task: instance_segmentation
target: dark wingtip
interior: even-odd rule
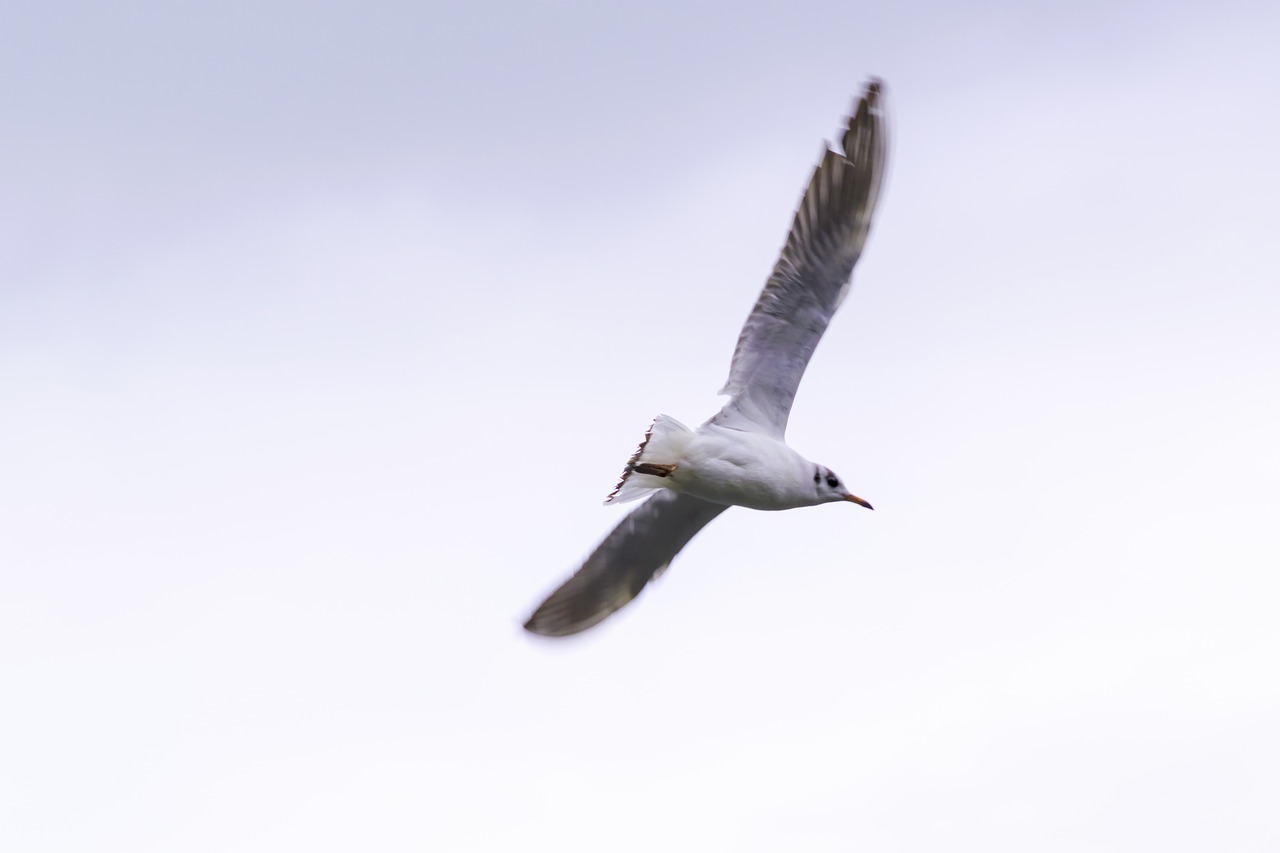
[[[571,630],[557,630],[553,627],[536,623],[532,618],[522,626],[530,634],[541,637],[554,638],[565,637],[577,633],[577,631]]]
[[[614,611],[612,609],[584,607],[587,603],[571,593],[565,593],[563,588],[550,596],[528,619],[523,626],[526,631],[542,637],[565,637],[578,634],[602,621]]]
[[[879,107],[884,87],[883,81],[878,77],[872,76],[864,86],[864,90],[858,101],[855,114],[862,112],[864,109],[871,110]]]
[[[552,637],[567,636],[575,631],[565,631],[563,624],[557,626],[554,621],[540,615],[541,610],[532,614],[522,627],[530,633],[545,637]]]
[[[563,625],[550,625],[537,622],[533,617],[522,626],[530,634],[541,637],[550,638],[564,638],[578,635],[596,623],[589,625],[577,625],[573,624]]]
[[[884,85],[881,78],[872,75],[868,80],[854,105],[852,113],[848,118],[845,131],[841,142],[844,157],[851,160],[861,160],[858,151],[866,145],[870,144],[877,126],[883,124],[883,93]]]
[[[864,97],[870,102],[873,107],[879,106],[879,102],[882,98],[885,92],[886,87],[882,78],[872,75],[868,80],[864,88]]]

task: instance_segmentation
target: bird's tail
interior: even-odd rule
[[[651,424],[643,439],[628,461],[618,483],[605,500],[605,504],[622,503],[637,500],[667,485],[665,480],[674,473],[685,450],[693,438],[694,432],[679,421],[666,415],[658,415]]]

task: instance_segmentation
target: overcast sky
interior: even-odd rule
[[[1280,7],[1273,3],[781,3],[768,10],[730,3],[255,3],[6,3],[0,26],[0,847],[17,851],[933,851],[1272,851],[1280,847],[1280,213]],[[832,505],[780,514],[733,509],[711,524],[636,602],[585,636],[558,642],[525,635],[519,623],[623,515],[599,504],[655,413],[697,424],[715,411],[737,332],[769,272],[808,174],[869,74],[886,79],[892,141],[890,175],[853,290],[815,356],[795,403],[788,440],[877,508]]]

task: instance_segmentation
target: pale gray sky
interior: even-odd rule
[[[8,4],[0,17],[0,761],[0,846],[18,851],[675,850],[1271,851],[1280,846],[1280,442],[1280,263],[1275,259],[1280,179],[1280,13],[1274,3],[893,4],[793,3],[753,11],[737,4],[233,3],[141,4]],[[725,513],[631,606],[583,637],[557,644],[524,635],[518,624],[622,515],[599,504],[654,413],[697,423],[714,411],[737,331],[769,271],[810,168],[869,73],[887,80],[893,139],[890,181],[854,287],[801,385],[788,438],[878,507]]]

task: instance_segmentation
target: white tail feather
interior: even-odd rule
[[[606,504],[631,502],[667,486],[665,477],[636,472],[636,467],[643,464],[676,465],[694,436],[694,432],[677,420],[665,415],[659,415],[650,426],[642,441],[628,461],[618,483],[605,500]]]

